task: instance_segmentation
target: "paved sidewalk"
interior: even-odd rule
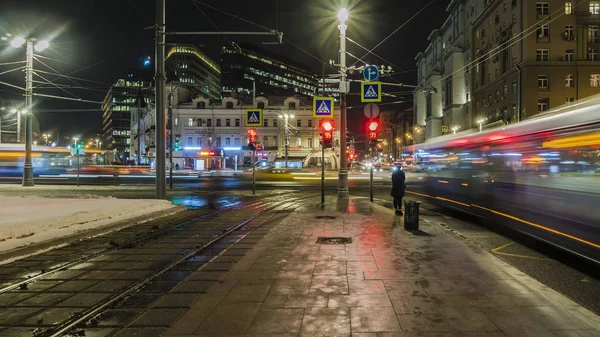
[[[414,233],[403,230],[402,218],[394,216],[392,211],[370,203],[365,198],[353,198],[346,204],[330,204],[325,210],[309,207],[293,212],[280,224],[272,229],[240,260],[218,276],[221,282],[211,288],[177,320],[163,336],[217,335],[222,336],[353,336],[444,337],[523,336],[583,337],[600,336],[600,321],[599,317],[522,273],[475,245],[458,237],[437,224],[443,221],[451,221],[425,209],[422,213],[421,231]],[[316,243],[317,238],[326,236],[352,237],[352,243],[344,245],[325,245]],[[195,279],[203,277],[212,271],[198,271]],[[324,214],[336,219],[316,219]]]

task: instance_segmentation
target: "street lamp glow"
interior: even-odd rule
[[[341,8],[343,9],[340,9],[337,15],[338,20],[339,18],[340,23],[344,24],[347,20],[349,17],[349,13],[347,9],[345,8]]]
[[[22,46],[26,41],[23,37],[16,37],[11,41],[11,45],[16,48],[18,48]]]
[[[34,45],[35,50],[38,52],[40,52],[44,50],[49,47],[49,42],[46,40],[42,40],[38,42]]]

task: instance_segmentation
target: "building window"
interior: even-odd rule
[[[175,118],[174,120],[175,126],[178,126],[178,118]]]
[[[446,80],[444,84],[445,87],[444,94],[445,103],[446,105],[451,104],[453,103],[452,86],[452,78],[450,78]]]
[[[574,35],[574,26],[572,25],[565,25],[564,38],[564,40],[571,41],[575,40]]]
[[[569,88],[573,88],[574,86],[574,75],[570,74],[567,74],[565,77],[565,87]]]
[[[241,145],[240,142],[240,138],[235,138],[234,146],[236,146],[236,147]]]
[[[549,108],[549,98],[538,98],[537,108],[539,113],[540,112],[547,111]]]
[[[194,119],[190,118],[188,120],[188,126],[193,126],[194,124],[193,125],[193,120]]]
[[[549,25],[545,24],[537,27],[538,42],[540,40],[548,40],[549,36]]]
[[[600,87],[600,74],[590,74],[590,87],[592,87],[596,88]]]
[[[310,148],[314,147],[313,146],[313,138],[308,138],[307,141],[307,146]]]
[[[196,140],[196,145],[198,146],[202,146],[202,139],[201,137],[197,137]]]
[[[227,102],[226,104],[226,108],[229,109],[233,109],[233,102]]]
[[[588,60],[593,61],[598,61],[599,59],[598,50],[592,48],[588,48]]]
[[[277,136],[273,136],[272,139],[272,146],[277,147],[278,147],[278,140]]]
[[[187,137],[187,144],[188,146],[192,146],[193,144],[193,138],[191,137]]]
[[[312,127],[312,121],[313,123],[312,119],[309,119],[307,122],[307,127],[313,128]]]
[[[503,96],[506,97],[508,96],[508,85],[506,84],[504,85]]]
[[[228,137],[226,137],[225,140],[225,145],[226,147],[230,147],[231,145],[231,139]]]
[[[512,85],[512,93],[515,94],[517,93],[517,81],[515,80],[513,80]]]
[[[512,23],[515,24],[516,24],[517,20],[517,16],[516,14],[512,14]]]
[[[549,2],[537,2],[536,7],[536,11],[538,16],[550,15],[550,6]]]
[[[574,50],[572,49],[567,49],[565,52],[565,61],[574,61]]]
[[[592,25],[588,26],[588,42],[597,43],[598,41],[598,36],[599,26],[597,25]]]
[[[500,91],[498,90],[496,90],[495,95],[495,103],[497,103],[500,99]]]
[[[203,101],[199,101],[201,102],[197,102],[196,107],[198,109],[203,109],[205,108],[205,104],[207,104]]]
[[[572,103],[576,100],[575,99],[574,97],[568,97],[566,98],[565,99],[565,103]]]
[[[240,119],[235,119],[235,126],[238,127],[240,126]]]
[[[263,146],[267,146],[268,142],[268,136],[263,136],[263,143],[262,141]]]
[[[537,49],[536,52],[536,60],[539,61],[549,61],[549,49]]]
[[[300,148],[301,146],[302,148],[302,139],[301,137],[297,137],[296,140],[296,147]]]
[[[265,107],[265,103],[263,102],[258,102],[257,104],[257,108],[260,109],[264,109]]]
[[[207,127],[212,127],[212,119],[207,119],[206,123]]]
[[[215,137],[215,147],[221,147],[221,137]]]
[[[548,89],[549,79],[548,75],[538,75],[538,89]]]
[[[512,106],[512,115],[513,117],[516,116],[517,111],[517,107],[516,103],[513,103]]]
[[[226,124],[226,127],[230,127],[231,125],[231,119],[227,119],[225,120]]]
[[[296,121],[297,127],[301,127],[302,125],[301,120],[299,119],[297,120]]]
[[[296,104],[295,102],[292,102],[288,103],[288,109],[293,110],[297,109],[296,108]]]
[[[197,126],[202,127],[203,125],[203,121],[200,117],[198,120],[197,118]]]
[[[277,119],[273,119],[273,127],[277,127],[278,125],[278,120]]]
[[[221,119],[216,119],[216,127],[221,127]]]
[[[590,1],[589,9],[590,13],[590,14],[595,15],[600,14],[600,2],[596,1]]]
[[[567,15],[571,15],[573,12],[573,3],[569,1],[565,2],[565,14]]]
[[[263,119],[263,125],[264,127],[268,127],[268,119]]]

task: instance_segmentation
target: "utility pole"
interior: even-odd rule
[[[138,87],[137,108],[137,161],[137,165],[141,165],[141,123],[142,115],[141,110],[142,104],[141,99],[142,101],[141,75],[141,71],[140,73],[140,79],[138,83]]]
[[[340,150],[339,154],[340,158],[340,165],[338,183],[338,198],[349,198],[346,147],[347,115],[346,98],[348,90],[348,84],[346,74],[347,70],[346,63],[346,31],[347,27],[345,22],[348,18],[348,11],[343,7],[338,14],[338,18],[340,22],[338,26],[340,33],[340,48],[339,53],[341,78],[340,83]]]
[[[32,133],[33,129],[32,124],[33,124],[32,103],[32,85],[33,63],[33,55],[34,41],[31,39],[27,39],[26,48],[26,95],[25,118],[26,128],[25,159],[23,177],[22,186],[34,186],[32,159]],[[20,123],[18,122],[18,132],[20,132]],[[20,116],[18,114],[18,121],[20,120]]]
[[[168,121],[169,129],[168,127],[169,139],[169,147],[170,145],[169,152],[169,188],[172,189],[173,187],[173,151],[174,147],[173,140],[173,125],[174,127],[173,119],[172,100],[173,102],[172,85],[168,98]]]
[[[165,111],[166,106],[165,101],[166,85],[165,62],[165,34],[166,0],[157,0],[156,5],[156,10],[157,20],[155,32],[156,36],[156,43],[155,48],[156,58],[155,72],[156,94],[155,92],[156,110],[155,122],[156,128],[156,164],[155,195],[155,199],[166,199],[166,134]]]

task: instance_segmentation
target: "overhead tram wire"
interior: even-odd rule
[[[450,77],[465,71],[466,70],[471,70],[475,68],[476,64],[480,62],[489,60],[503,51],[511,47],[537,31],[537,26],[540,24],[549,24],[563,15],[565,15],[564,10],[564,5],[550,15],[547,15],[553,19],[545,21],[543,20],[532,25],[523,31],[518,33],[513,37],[506,42],[490,51],[466,65],[460,68],[448,75],[443,77],[436,81],[432,82],[432,85],[440,83]],[[573,12],[576,7],[585,2],[581,1],[573,6]],[[509,42],[515,39],[517,39],[510,43]],[[557,14],[561,12],[563,14]],[[526,34],[524,33],[529,32]]]
[[[389,61],[377,54],[371,51],[357,42],[348,37],[346,37],[347,40],[355,44],[361,48],[369,52],[389,65],[393,66],[395,68],[399,69],[403,72],[406,72],[402,68]],[[367,62],[357,57],[355,57],[355,58],[364,62],[368,64]],[[392,77],[392,74],[390,74],[386,76],[388,76],[393,79],[396,80]]]
[[[79,99],[81,97],[78,97],[69,91],[64,88],[60,87],[54,83],[50,81],[41,75],[36,73],[35,69],[33,72],[33,74],[39,77],[48,83],[68,94],[72,96],[73,98],[77,98]]]
[[[9,70],[5,71],[0,73],[0,75],[2,75],[16,71],[21,70],[27,68],[24,66],[16,68]]]
[[[53,75],[61,77],[73,79],[75,80],[88,82],[98,84],[109,86],[112,86],[112,84],[100,82],[98,81],[85,79],[71,76],[65,75],[58,73],[54,73],[46,71],[40,70],[36,70],[36,71],[41,73]],[[75,84],[80,85],[79,83],[75,83]]]
[[[219,28],[210,18],[200,7],[194,0],[190,0],[190,1],[204,16],[213,26],[218,32],[222,32],[221,31]],[[232,41],[225,35],[222,35],[228,42],[231,45],[233,45]]]
[[[34,57],[39,63],[45,66],[55,72],[60,76],[64,76],[61,73],[52,67],[48,65],[39,59]],[[81,86],[81,84],[70,78],[66,77],[65,78],[69,81],[73,83],[73,84]],[[98,97],[103,98],[102,96],[97,93],[92,91],[87,91],[90,93]],[[39,74],[37,75],[41,77]]]
[[[431,0],[428,4],[423,7],[416,13],[396,29],[380,42],[374,47],[371,49],[364,55],[360,58],[364,58],[370,54],[377,48],[393,35],[398,31],[408,24],[410,22],[433,3],[435,2],[435,0]],[[354,66],[356,65],[356,61],[353,65]]]
[[[27,62],[25,61],[16,61],[14,62],[10,62],[0,63],[0,66],[10,65],[19,64],[23,64]]]
[[[271,31],[272,29],[252,21],[246,19],[237,15],[230,13],[197,0],[189,0],[195,3],[202,5],[219,12],[223,14],[227,15],[245,22],[256,26],[263,29]],[[292,41],[284,37],[283,40],[289,43],[300,50],[329,67],[338,71],[338,69],[309,52]]]

